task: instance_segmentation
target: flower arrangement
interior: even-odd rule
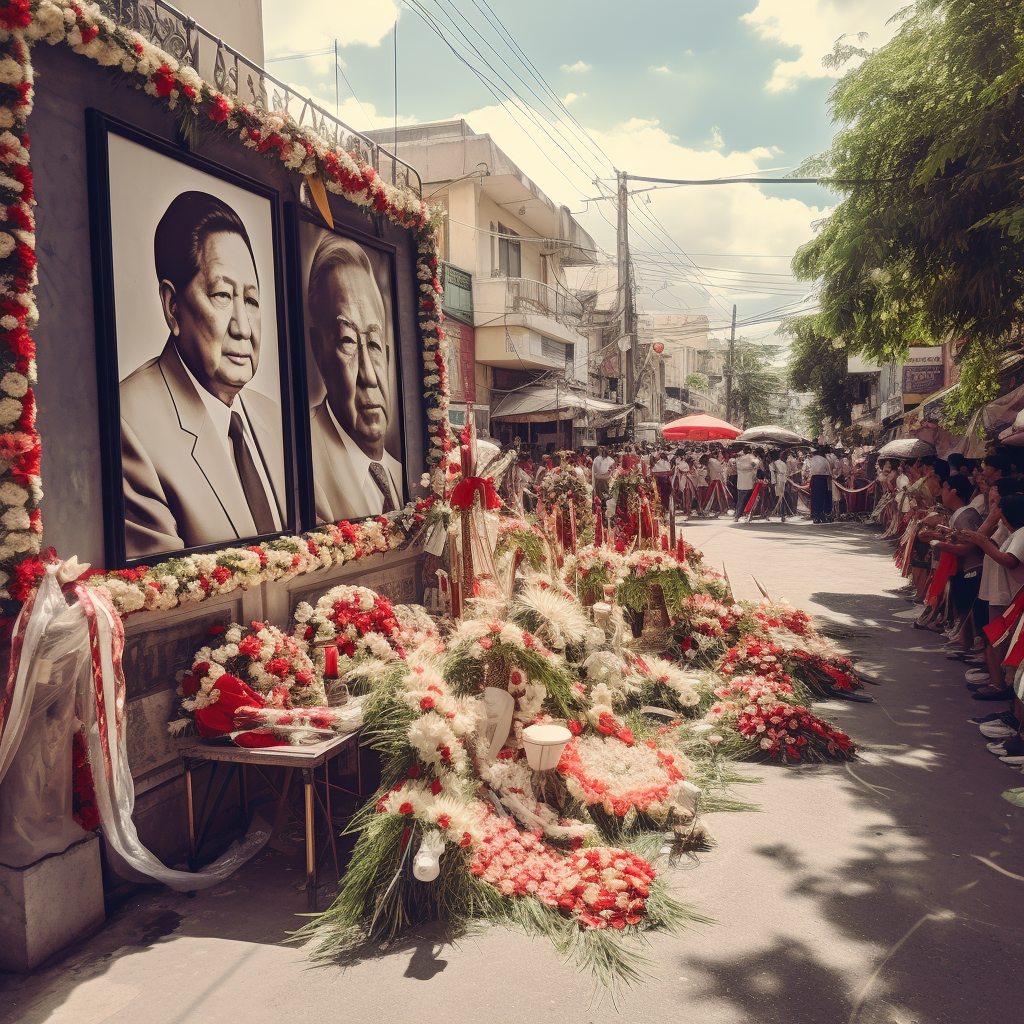
[[[84,727],[73,733],[72,754],[72,818],[86,831],[92,831],[99,827],[100,823],[91,765],[88,758],[87,741]]]
[[[542,570],[547,559],[547,543],[544,534],[538,526],[526,519],[513,516],[501,516],[498,521],[498,541],[495,552],[496,561],[511,551],[521,550],[526,560],[534,570]]]
[[[615,583],[625,567],[625,559],[611,548],[588,546],[579,550],[576,555],[567,557],[563,565],[563,578],[566,584],[573,589],[583,604],[592,604],[597,600],[603,599],[604,587]]]
[[[237,731],[235,714],[240,707],[273,707],[284,709],[319,706],[327,703],[322,682],[317,676],[306,644],[268,623],[253,622],[247,627],[235,624],[210,630],[217,642],[202,647],[194,654],[191,669],[180,674],[178,689],[180,716],[168,728],[174,734],[180,734],[194,725],[201,736],[214,737]]]
[[[853,757],[855,748],[851,739],[816,717],[804,707],[789,700],[793,692],[789,685],[755,677],[737,677],[715,690],[716,702],[709,710],[704,721],[717,728],[732,728],[754,748],[752,753],[783,760],[845,760]]]
[[[685,598],[689,597],[693,591],[688,568],[668,552],[640,549],[631,553],[620,570],[616,598],[618,602],[635,612],[644,611],[648,606],[652,584],[656,584],[661,587],[669,614],[674,617],[679,614]]]
[[[660,749],[652,738],[641,744],[629,743],[632,748],[628,756],[624,755],[621,738],[590,735],[577,737],[567,745],[557,768],[566,779],[571,793],[589,807],[598,806],[607,814],[622,818],[634,810],[656,818],[664,818],[673,807],[679,783],[685,780],[686,763],[682,756]]]
[[[453,445],[448,420],[448,383],[440,347],[442,315],[436,233],[440,215],[404,185],[391,185],[358,157],[324,140],[310,127],[300,126],[288,112],[270,111],[228,95],[202,80],[192,67],[103,15],[98,7],[67,0],[0,0],[0,385],[0,599],[8,616],[41,577],[41,440],[35,425],[35,351],[31,333],[39,318],[32,291],[37,283],[32,174],[27,125],[33,102],[32,45],[65,43],[75,52],[113,70],[175,116],[188,137],[206,132],[234,141],[298,174],[319,176],[328,191],[356,204],[369,216],[383,216],[412,233],[417,250],[418,317],[423,363],[423,381],[429,427],[428,468],[444,463]],[[430,505],[419,501],[370,526],[346,524],[315,530],[303,537],[263,544],[256,549],[228,549],[219,555],[171,559],[155,567],[94,576],[90,583],[107,588],[121,614],[168,608],[272,580],[276,581],[398,546],[409,538],[416,520],[422,522]]]
[[[296,634],[309,643],[322,643],[335,642],[341,655],[353,657],[361,640],[369,636],[382,638],[390,648],[404,657],[402,630],[390,600],[365,587],[339,584],[320,597],[314,607],[303,601],[295,608]],[[372,650],[379,651],[379,646],[375,644]]]
[[[586,480],[584,472],[581,468],[564,463],[551,469],[541,478],[538,497],[551,515],[557,508],[561,513],[563,548],[567,551],[574,550],[578,545],[594,543],[596,522],[593,507],[593,490]],[[576,529],[571,543],[569,542],[570,526],[570,516],[574,517]]]

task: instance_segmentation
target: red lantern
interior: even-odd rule
[[[652,346],[655,353],[660,354],[664,352],[665,347],[664,343],[660,342],[654,342]]]

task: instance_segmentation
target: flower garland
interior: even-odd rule
[[[301,175],[317,174],[331,192],[353,202],[368,215],[381,215],[412,233],[417,249],[418,321],[422,348],[424,393],[429,430],[428,468],[443,463],[452,445],[448,421],[448,383],[441,350],[442,296],[436,238],[439,215],[408,188],[390,185],[369,166],[284,113],[261,110],[220,91],[198,77],[194,69],[102,14],[96,6],[67,0],[0,0],[0,597],[9,616],[43,573],[40,556],[41,520],[40,437],[35,425],[35,349],[31,334],[39,319],[32,291],[37,283],[31,162],[26,128],[33,101],[32,46],[39,42],[67,45],[75,52],[117,72],[176,116],[188,135],[206,131],[237,142]],[[89,584],[106,587],[122,615],[138,611],[164,609],[272,581],[277,582],[401,545],[429,508],[430,500],[412,503],[386,519],[320,528],[298,538],[267,542],[256,547],[169,560],[157,566],[93,576]]]

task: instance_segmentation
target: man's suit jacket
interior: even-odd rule
[[[311,412],[311,434],[315,504],[318,523],[330,523],[364,517],[375,514],[367,503],[360,484],[356,482],[355,469],[325,399]],[[386,451],[381,460],[392,483],[397,508],[403,501],[402,464]]]
[[[179,549],[257,536],[257,531],[227,442],[219,437],[171,339],[160,355],[137,369],[120,384],[121,438],[127,557],[143,557]],[[242,390],[241,400],[256,444],[260,451],[283,524],[287,521],[281,410],[277,403],[263,395]]]

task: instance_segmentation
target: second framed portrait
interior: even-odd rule
[[[395,252],[390,246],[357,232],[330,229],[299,206],[286,208],[295,317],[293,331],[299,347],[295,396],[298,429],[307,431],[308,445],[298,444],[306,463],[299,471],[306,478],[304,520],[323,524],[383,514],[400,508],[406,501],[400,350],[397,334]]]
[[[94,111],[89,111],[89,131],[98,359],[104,436],[105,514],[108,566],[124,566],[190,551],[237,545],[295,530],[291,450],[287,350],[283,328],[278,195],[273,189],[189,154]]]

